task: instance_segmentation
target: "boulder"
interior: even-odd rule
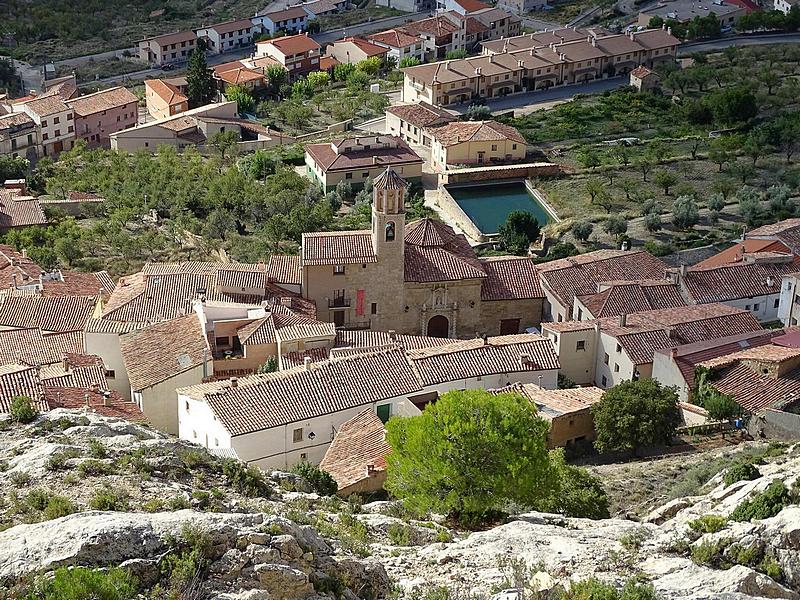
[[[305,573],[288,565],[266,564],[255,565],[254,571],[262,588],[277,598],[288,600],[304,598],[313,591],[313,587]]]

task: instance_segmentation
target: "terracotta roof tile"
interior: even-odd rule
[[[509,393],[518,393],[527,398],[535,404],[541,416],[548,419],[587,410],[594,404],[600,401],[604,393],[603,389],[592,386],[569,389],[561,389],[551,390],[542,388],[535,384],[521,384],[517,383],[506,387],[489,391],[494,394]]]
[[[74,409],[84,409],[107,417],[120,418],[139,423],[147,423],[148,419],[133,401],[127,400],[115,391],[103,390],[81,387],[70,387],[60,386],[56,387],[45,385],[43,389],[44,399],[50,411],[57,408]]]
[[[430,347],[447,345],[453,343],[452,339],[421,336],[394,334],[389,332],[368,330],[337,330],[334,350],[349,348],[366,348],[390,345],[394,344],[406,350],[413,350]]]
[[[287,36],[262,42],[258,42],[258,45],[264,44],[273,45],[284,55],[289,56],[306,53],[314,51],[319,51],[321,47],[318,43],[308,36],[304,34]]]
[[[411,149],[405,141],[393,136],[382,136],[383,142],[368,150],[358,150],[337,152],[334,148],[334,143],[309,144],[305,146],[305,150],[314,160],[324,172],[333,171],[345,171],[377,166],[390,167],[424,163],[423,159]],[[369,137],[374,140],[374,135]],[[387,144],[391,147],[383,147]]]
[[[62,361],[65,354],[70,353],[81,353],[84,349],[84,337],[82,331],[75,331],[45,334],[38,328],[24,328],[22,329],[10,329],[0,331],[0,364],[16,363],[34,366],[54,363]]]
[[[347,37],[333,42],[334,45],[338,43],[348,42],[354,45],[369,57],[378,56],[382,56],[388,53],[388,49],[386,47],[380,46],[360,38],[351,37]]]
[[[779,258],[777,262],[740,262],[716,267],[696,268],[689,268],[685,275],[680,276],[681,282],[695,303],[721,302],[780,293],[783,275],[795,272],[798,268],[788,255],[785,260]]]
[[[428,129],[428,133],[444,147],[448,147],[462,143],[474,141],[503,141],[508,140],[524,144],[526,143],[523,137],[515,128],[492,121],[455,121],[442,126]]]
[[[405,242],[404,271],[405,281],[423,282],[446,281],[468,279],[481,279],[486,277],[483,264],[477,257],[464,236],[458,235],[446,224],[426,218],[406,225],[404,236]]]
[[[747,412],[755,413],[766,408],[773,408],[782,409],[796,404],[800,399],[800,369],[795,370],[781,377],[774,378],[753,369],[743,362],[737,362],[716,370],[710,381],[719,392],[732,396]]]
[[[301,285],[301,274],[300,257],[297,255],[270,255],[266,268],[268,280],[279,283]]]
[[[176,43],[195,41],[197,37],[194,31],[188,30],[190,31],[185,31],[170,33],[148,38],[142,41],[154,41],[162,47]]]
[[[76,116],[85,117],[100,112],[124,107],[131,104],[138,105],[138,98],[126,88],[122,87],[113,87],[90,94],[78,97],[73,99],[68,102],[69,106],[73,108]]]
[[[493,257],[480,259],[487,276],[482,283],[481,296],[482,301],[544,298],[535,264],[531,259],[523,257]]]
[[[157,79],[153,80],[145,80],[145,86],[149,88],[170,106],[188,101],[188,97],[181,93],[177,87],[162,80]]]
[[[40,411],[47,410],[47,406],[44,400],[37,368],[23,365],[8,364],[0,367],[0,413],[9,413],[13,398],[17,396],[26,396],[32,400],[35,407]]]
[[[575,296],[586,307],[590,318],[598,318],[616,316],[620,314],[685,306],[686,302],[681,295],[677,284],[664,280],[646,280],[630,282],[603,282],[599,284],[602,290],[594,294]]]
[[[340,426],[320,464],[321,469],[331,474],[337,483],[339,490],[343,490],[355,484],[375,476],[376,472],[385,472],[387,467],[386,456],[392,451],[385,439],[384,425],[371,409],[366,409]]]
[[[234,20],[221,23],[200,28],[201,29],[209,28],[214,30],[220,34],[224,34],[241,30],[249,30],[253,28],[253,22],[249,19],[242,19],[238,20]]]
[[[426,102],[422,101],[418,103],[393,105],[387,108],[386,112],[393,114],[414,126],[422,128],[436,125],[453,121],[456,117],[444,109],[434,106]]]
[[[404,32],[401,27],[397,29],[392,29],[381,32],[371,34],[367,36],[368,40],[380,44],[393,48],[405,48],[422,42],[418,37]]]
[[[302,237],[301,260],[302,265],[330,265],[371,263],[378,262],[372,243],[371,231],[365,230],[363,231],[331,232],[305,233]]]
[[[47,332],[61,332],[83,330],[96,305],[96,298],[81,296],[41,296],[35,295],[17,296],[11,295],[0,299],[0,326],[24,328],[38,327]]]
[[[8,190],[0,189],[0,231],[9,228],[46,224],[47,220],[37,198],[26,196],[21,196],[15,193],[10,193]]]

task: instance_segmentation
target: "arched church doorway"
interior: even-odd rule
[[[446,316],[436,315],[429,320],[427,326],[427,336],[432,337],[445,338],[449,337],[449,322]]]

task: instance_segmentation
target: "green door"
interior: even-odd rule
[[[377,406],[377,415],[382,422],[385,423],[388,421],[391,415],[391,404],[385,404]]]

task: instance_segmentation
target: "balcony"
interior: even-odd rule
[[[337,297],[333,298],[328,298],[328,308],[330,309],[349,308],[351,305],[351,299],[346,297]]]

